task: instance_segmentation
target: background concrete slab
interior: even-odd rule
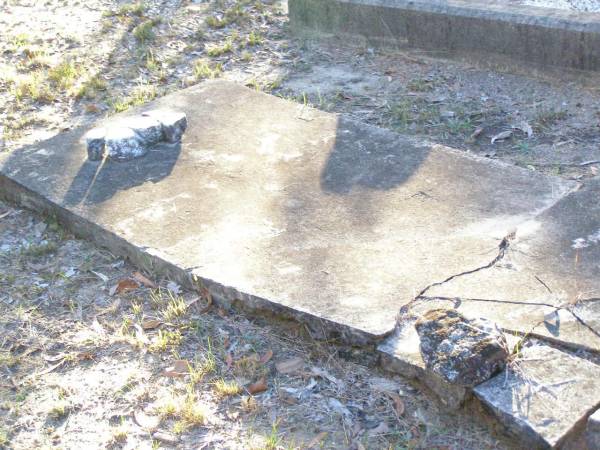
[[[504,65],[514,61],[529,66],[557,67],[593,71],[600,71],[600,13],[538,7],[511,1],[431,0],[289,0],[289,11],[292,27],[297,31],[313,30],[350,36],[361,36],[374,44],[419,48],[452,56],[465,56],[472,59],[490,61]]]
[[[318,111],[225,82],[213,81],[169,95],[144,108],[166,107],[187,112],[189,127],[180,146],[159,145],[143,158],[125,163],[107,162],[104,166],[88,161],[81,139],[86,129],[65,133],[33,147],[1,156],[0,193],[16,201],[57,214],[80,234],[87,236],[143,265],[182,279],[194,276],[203,280],[218,297],[246,306],[276,309],[306,320],[317,319],[343,333],[349,329],[353,339],[366,340],[382,337],[393,329],[398,309],[431,283],[491,262],[496,256],[502,239],[512,230],[553,205],[574,187],[570,183],[411,139],[338,116]]]

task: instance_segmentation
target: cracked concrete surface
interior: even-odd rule
[[[320,324],[319,328],[357,344],[380,339],[392,331],[398,311],[434,280],[447,280],[445,287],[458,279],[454,275],[470,267],[485,267],[499,259],[507,244],[506,237],[518,226],[553,205],[575,187],[573,183],[469,155],[278,99],[227,82],[213,81],[165,97],[145,108],[171,108],[186,112],[190,124],[180,146],[154,149],[143,159],[100,166],[87,160],[81,138],[87,130],[76,130],[2,158],[3,192],[16,198],[26,190],[37,195],[36,206],[64,212],[67,222],[78,218],[79,232],[100,240],[104,244],[126,253],[137,260],[164,266],[180,278],[195,276],[211,287],[216,298],[254,308],[265,308]]]
[[[263,309],[307,322],[312,328],[354,344],[374,343],[395,332],[378,349],[390,358],[386,367],[423,379],[450,406],[457,407],[470,392],[450,387],[424,370],[417,340],[411,333],[413,318],[433,307],[452,306],[468,317],[486,317],[507,330],[532,334],[570,347],[600,350],[598,327],[600,287],[600,179],[579,184],[477,157],[262,94],[228,82],[212,81],[165,97],[129,114],[157,108],[173,108],[187,113],[189,128],[179,145],[157,145],[143,158],[123,163],[87,161],[85,129],[76,129],[22,150],[0,156],[0,194],[27,207],[53,214],[77,233],[132,259],[140,267],[194,286],[202,282],[219,302],[247,309]]]

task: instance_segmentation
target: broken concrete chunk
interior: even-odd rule
[[[141,143],[137,133],[130,128],[122,127],[109,128],[105,137],[106,151],[109,158],[121,161],[125,161],[144,156],[148,151]]]
[[[86,133],[85,137],[86,145],[87,145],[88,159],[92,161],[97,161],[102,159],[104,152],[105,146],[105,142],[106,128],[97,127],[99,128],[94,128]]]
[[[162,125],[160,121],[153,117],[143,116],[136,116],[125,119],[121,124],[124,127],[132,129],[136,134],[143,145],[151,145],[160,142],[163,138],[163,134]]]
[[[585,425],[586,418],[600,406],[600,367],[592,362],[544,345],[524,346],[516,360],[506,367],[505,371],[474,388],[474,394],[481,400],[488,410],[504,424],[508,430],[517,435],[525,445],[533,445],[544,448],[558,448],[576,438],[581,425]],[[588,423],[589,430],[597,430],[593,423],[590,428]]]
[[[161,122],[162,126],[163,138],[166,142],[173,143],[180,142],[187,127],[187,118],[185,113],[165,110],[155,110],[144,113],[143,116],[144,116],[153,118]]]
[[[600,449],[600,410],[598,410],[590,416],[587,423],[586,434],[586,442],[589,449]]]
[[[505,367],[506,360],[509,354],[507,344],[503,335],[492,322],[482,319],[469,320],[454,309],[435,309],[427,312],[414,324],[420,339],[420,348],[423,359],[428,369],[436,373],[448,382],[468,387],[477,385],[487,380]]]

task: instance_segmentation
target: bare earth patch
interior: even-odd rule
[[[513,448],[513,443],[496,436],[469,414],[449,414],[424,390],[379,372],[359,351],[316,340],[301,326],[245,317],[213,307],[204,292],[182,292],[168,280],[156,280],[91,244],[75,239],[53,221],[0,202],[0,445],[9,448],[304,448]],[[600,167],[600,95],[597,88],[506,74],[431,58],[419,52],[382,51],[363,46],[350,46],[334,38],[318,42],[290,36],[284,4],[279,2],[154,0],[143,3],[123,3],[112,0],[70,1],[0,0],[0,126],[0,152],[11,150],[209,78],[223,77],[325,110],[349,114],[361,120],[537,170],[577,179],[596,176]]]

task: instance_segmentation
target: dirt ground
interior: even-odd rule
[[[449,414],[425,390],[379,372],[362,352],[315,339],[299,325],[246,317],[214,307],[204,292],[182,292],[175,284],[136,272],[128,263],[67,233],[53,220],[0,202],[0,447],[12,448],[281,448],[464,449],[509,448],[516,446],[464,412]],[[109,0],[72,1],[0,0],[0,151],[8,151],[210,78],[221,77],[328,111],[345,113],[364,121],[540,171],[578,180],[597,176],[600,169],[600,91],[572,81],[527,78],[433,58],[419,51],[379,50],[330,38],[317,41],[290,35],[285,2],[240,0],[200,1],[159,0],[131,4]]]

